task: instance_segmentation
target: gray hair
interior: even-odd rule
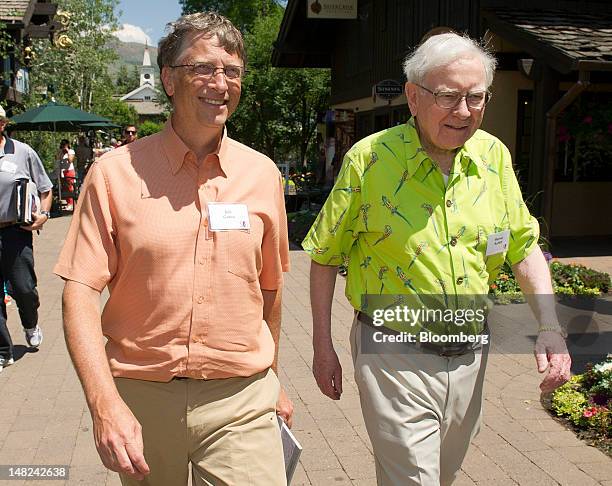
[[[485,73],[486,88],[491,87],[497,62],[494,55],[476,41],[467,36],[463,36],[453,33],[445,33],[430,37],[411,53],[406,58],[403,65],[404,72],[408,83],[422,84],[425,78],[431,71],[441,67],[446,66],[459,59],[478,57],[482,61]]]
[[[246,53],[241,32],[227,18],[215,12],[200,12],[182,16],[177,21],[166,24],[167,35],[159,41],[157,61],[160,71],[165,66],[170,66],[176,63],[183,47],[183,41],[192,32],[203,33],[205,38],[211,38],[216,35],[222,47],[230,54],[237,54],[246,66]]]

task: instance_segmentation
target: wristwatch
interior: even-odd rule
[[[51,215],[50,211],[41,210],[40,213],[41,214],[47,216],[48,219],[50,219]]]

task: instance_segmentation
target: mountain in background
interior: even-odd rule
[[[132,42],[123,42],[116,38],[113,38],[110,42],[111,46],[117,53],[119,57],[119,60],[109,66],[109,73],[114,80],[120,65],[125,64],[131,74],[134,66],[141,66],[142,64],[145,45],[143,44]],[[151,62],[155,69],[156,85],[159,83],[159,72],[156,61],[157,57],[157,48],[155,47],[149,46],[149,51]]]

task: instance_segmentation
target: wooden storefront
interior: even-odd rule
[[[483,128],[500,137],[510,149],[526,196],[534,212],[545,220],[543,230],[551,236],[612,235],[612,218],[594,223],[581,216],[597,208],[609,215],[612,211],[612,198],[603,196],[612,193],[612,153],[608,169],[600,168],[599,175],[563,171],[565,145],[560,147],[558,135],[566,115],[589,93],[607,103],[612,101],[605,93],[612,92],[612,4],[607,0],[584,1],[524,0],[505,1],[495,0],[357,0],[357,19],[307,19],[306,0],[289,0],[272,57],[273,65],[281,67],[330,67],[332,78],[331,109],[349,110],[354,113],[356,139],[406,120],[409,113],[403,96],[390,101],[372,98],[373,86],[383,80],[391,79],[403,84],[402,61],[427,33],[439,28],[448,28],[487,40],[496,53],[499,65],[493,88],[493,99],[487,108]],[[572,200],[572,209],[568,210],[568,200]]]

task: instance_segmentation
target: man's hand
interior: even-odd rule
[[[333,346],[322,346],[320,347],[315,345],[312,370],[319,388],[323,394],[334,400],[339,400],[342,393],[342,368]]]
[[[539,373],[543,373],[548,369],[548,374],[544,379],[540,385],[540,389],[544,392],[550,392],[569,380],[570,378],[571,359],[564,339],[559,333],[551,331],[543,331],[539,333],[535,346],[534,352]]]
[[[282,418],[289,428],[293,427],[292,426],[292,419],[294,407],[292,402],[287,395],[283,387],[281,387],[278,400],[276,406],[276,413]]]
[[[119,399],[112,402],[99,406],[92,412],[95,444],[103,464],[110,470],[124,474],[137,480],[142,480],[150,471],[143,454],[143,442],[140,424],[123,401]]]
[[[21,228],[28,231],[33,231],[41,229],[43,225],[47,222],[48,218],[47,216],[39,213],[32,213],[34,220],[32,224],[27,226],[22,226]]]

